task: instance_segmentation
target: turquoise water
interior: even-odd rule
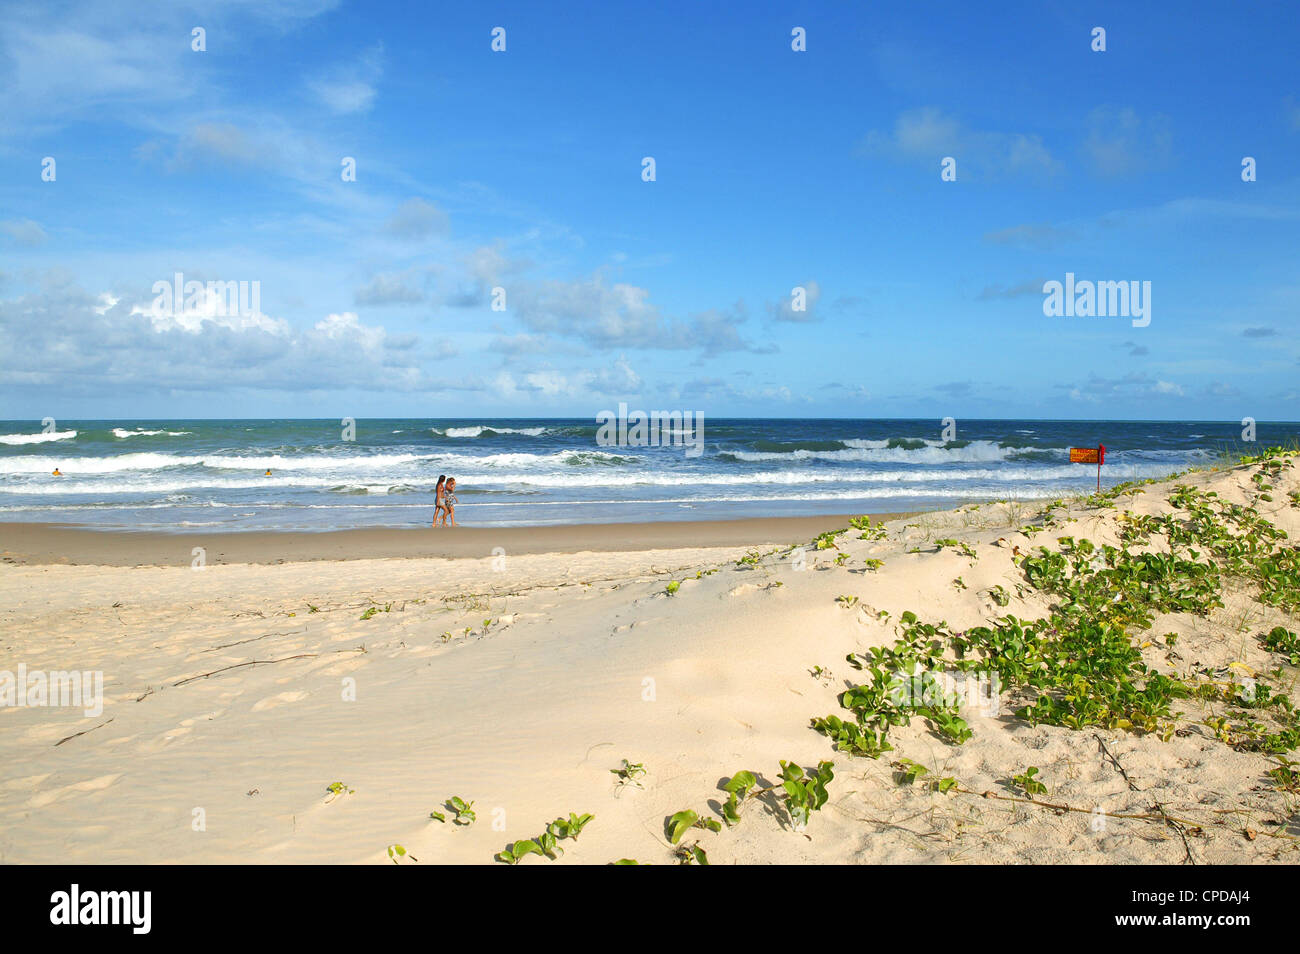
[[[32,421],[0,421],[0,520],[69,522],[101,527],[174,530],[307,529],[428,524],[438,475],[457,476],[461,524],[499,526],[891,511],[936,508],[995,498],[1045,499],[1095,487],[1096,468],[1068,463],[1069,446],[1108,446],[1102,485],[1155,476],[1215,460],[1223,449],[1241,446],[1239,422],[1133,422],[957,421],[955,440],[943,441],[939,420],[879,420],[705,419],[702,454],[691,457],[682,446],[631,447],[599,446],[593,419],[359,420],[351,442],[337,420],[59,421],[51,434]],[[1297,423],[1259,423],[1256,446],[1297,440]]]

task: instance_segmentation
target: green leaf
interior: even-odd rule
[[[734,775],[724,786],[724,791],[735,794],[739,794],[742,798],[752,788],[758,783],[754,774],[746,770],[742,770]]]
[[[699,816],[694,810],[683,810],[669,817],[670,842],[675,845],[679,843],[681,839],[688,830],[694,826]]]
[[[727,801],[723,804],[721,809],[724,820],[728,826],[736,825],[740,820],[739,806],[736,793],[732,792],[729,796]]]

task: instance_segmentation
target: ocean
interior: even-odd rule
[[[702,453],[691,457],[682,446],[626,447],[598,445],[594,419],[362,419],[355,424],[355,440],[345,440],[339,420],[60,421],[51,434],[32,421],[0,422],[0,521],[63,522],[102,528],[150,530],[321,530],[355,527],[419,527],[431,520],[434,488],[440,473],[457,477],[458,521],[465,525],[498,526],[888,512],[944,508],[989,499],[1045,500],[1096,488],[1096,466],[1068,463],[1068,447],[1107,445],[1102,487],[1212,463],[1226,451],[1241,451],[1241,425],[1236,422],[1121,422],[958,420],[955,439],[943,441],[939,420],[704,419]],[[1297,440],[1300,423],[1260,423],[1255,448]]]

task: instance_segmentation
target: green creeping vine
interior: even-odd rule
[[[1277,756],[1277,767],[1265,773],[1277,790],[1292,793],[1300,793],[1300,763],[1295,762],[1283,756]]]
[[[458,796],[452,796],[444,802],[444,807],[454,814],[453,822],[458,825],[465,826],[472,825],[476,820],[476,814],[472,809],[473,801],[467,802]],[[446,823],[446,814],[433,810],[430,814],[430,818],[439,822]]]
[[[1263,636],[1261,641],[1265,648],[1288,657],[1288,662],[1293,666],[1300,666],[1300,637],[1295,633],[1277,625],[1267,635]]]
[[[906,635],[893,647],[873,647],[864,654],[849,654],[847,662],[870,675],[870,682],[846,690],[840,697],[841,704],[855,714],[854,722],[846,721],[835,715],[812,720],[813,727],[833,740],[838,750],[875,759],[893,747],[886,741],[890,727],[910,724],[912,716],[924,716],[938,736],[953,744],[962,744],[973,734],[960,715],[957,695],[946,690],[934,672],[942,658],[941,628],[918,622],[915,613],[907,612],[899,619]]]
[[[834,549],[838,550],[838,546],[835,541],[836,537],[847,532],[847,528],[837,530],[824,532],[816,537],[812,544],[816,550]]]
[[[883,522],[873,525],[869,516],[863,516],[850,518],[850,526],[863,532],[857,538],[863,540],[879,541],[886,538],[887,532]]]
[[[753,799],[779,792],[779,802],[784,808],[791,831],[805,831],[813,812],[821,810],[828,798],[827,787],[834,777],[832,761],[821,761],[814,770],[805,769],[795,763],[781,760],[780,784],[760,787],[756,774],[745,769],[734,774],[722,788],[729,796],[720,809],[722,822],[689,809],[677,812],[665,819],[665,829],[672,845],[679,846],[686,833],[696,828],[719,833],[724,824],[729,828],[740,823],[745,804]],[[675,854],[683,864],[708,864],[707,856],[696,842],[689,845],[678,847]]]
[[[1220,739],[1238,749],[1278,755],[1300,748],[1300,709],[1266,684],[1226,685],[1194,677],[1170,677],[1148,667],[1128,630],[1149,628],[1157,613],[1192,613],[1205,616],[1221,606],[1225,578],[1243,579],[1256,585],[1260,602],[1289,613],[1300,611],[1300,550],[1254,508],[1225,502],[1215,492],[1179,485],[1168,497],[1176,512],[1159,517],[1119,513],[1121,548],[1063,536],[1056,552],[1041,546],[1018,560],[1029,585],[1058,598],[1048,619],[1024,620],[1009,614],[963,632],[952,632],[945,623],[922,623],[912,611],[899,617],[900,637],[892,647],[877,647],[846,658],[869,678],[841,694],[840,702],[853,718],[830,715],[811,722],[843,752],[873,759],[890,750],[889,730],[922,715],[942,738],[959,745],[972,734],[932,673],[944,670],[997,673],[1000,689],[1032,690],[1037,697],[1015,713],[1026,722],[1079,729],[1092,726],[1172,736],[1181,713],[1173,710],[1176,699],[1226,706],[1226,712],[1203,720]],[[1264,647],[1300,664],[1300,639],[1282,626],[1263,637]],[[1148,544],[1155,533],[1167,538],[1170,552],[1132,552],[1129,547]],[[1270,475],[1292,463],[1264,461]]]
[[[498,861],[511,865],[516,865],[525,857],[531,854],[537,854],[555,861],[563,852],[563,848],[558,845],[559,841],[565,839],[576,840],[581,831],[594,818],[592,814],[577,815],[571,812],[567,820],[561,817],[550,823],[542,834],[532,839],[522,839],[508,845],[493,858]]]
[[[764,552],[754,549],[748,550],[746,554],[738,559],[735,565],[738,567],[756,567],[761,565],[762,561],[769,556],[781,552],[780,548],[775,548]]]
[[[722,828],[721,823],[714,819],[702,817],[696,812],[688,809],[677,812],[667,819],[667,825],[670,842],[674,845],[678,844],[687,831],[696,828],[717,832]]]

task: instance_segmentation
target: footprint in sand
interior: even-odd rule
[[[122,773],[113,773],[59,787],[35,794],[27,803],[29,807],[38,808],[51,804],[65,795],[76,792],[84,792],[99,791],[107,788],[122,777]]]
[[[779,588],[776,584],[776,580],[764,583],[745,583],[737,586],[728,591],[726,595],[733,598],[745,596],[757,592],[762,592],[770,594],[776,592]]]
[[[34,789],[51,776],[49,772],[45,774],[21,777],[8,780],[0,784],[0,788],[9,790],[25,788]]]
[[[330,666],[319,671],[328,675],[337,676],[360,668],[368,664],[367,660],[363,658],[353,658]]]
[[[661,622],[664,618],[660,617],[656,617],[647,619],[638,620],[631,623],[615,626],[612,631],[613,634],[619,634],[624,633],[636,628]]]
[[[303,700],[309,694],[305,691],[289,691],[261,699],[252,706],[252,711],[256,712]]]
[[[140,746],[143,751],[152,753],[161,750],[173,742],[194,732],[191,726],[177,726],[146,742]]]

